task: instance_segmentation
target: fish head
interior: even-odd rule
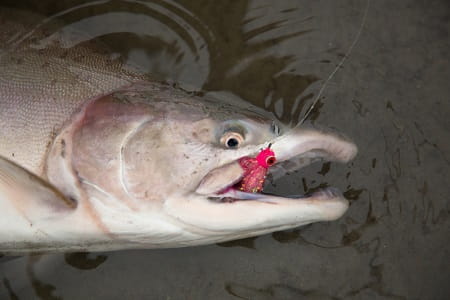
[[[276,158],[275,166],[267,168],[268,173],[292,159],[301,160],[303,165],[318,159],[325,159],[344,162],[351,160],[357,152],[356,146],[345,138],[318,130],[285,127],[271,115],[248,104],[224,103],[197,97],[189,97],[168,87],[160,88],[144,88],[119,91],[89,103],[59,140],[65,137],[65,162],[70,155],[70,167],[81,187],[104,224],[115,234],[143,245],[169,247],[205,244],[247,237],[295,227],[314,222],[336,220],[348,209],[348,201],[334,189],[321,190],[310,195],[293,198],[241,191],[235,187],[248,175],[240,164],[240,160],[245,157],[254,157],[269,145]],[[60,188],[62,175],[53,172],[53,183]],[[55,147],[53,158],[62,150]]]
[[[259,235],[271,232],[293,228],[315,222],[336,220],[348,210],[349,203],[338,189],[331,187],[319,190],[307,195],[298,194],[292,197],[287,197],[259,192],[243,192],[238,187],[240,182],[247,176],[252,176],[244,171],[239,162],[243,157],[254,157],[269,147],[275,155],[276,163],[267,170],[269,176],[283,171],[283,165],[288,164],[292,161],[298,161],[297,166],[304,166],[319,160],[348,162],[356,155],[357,147],[346,138],[319,130],[284,127],[271,119],[252,121],[243,117],[216,123],[217,133],[209,145],[210,157],[216,157],[208,167],[199,171],[200,175],[182,196],[168,198],[164,205],[165,213],[182,222],[187,227],[203,233],[201,239],[203,243],[218,242]],[[231,150],[226,142],[228,137],[235,135],[242,139],[239,146]],[[223,124],[237,124],[241,130],[224,130]]]

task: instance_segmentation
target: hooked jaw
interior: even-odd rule
[[[202,201],[194,201],[202,207],[199,211],[192,211],[192,215],[187,218],[196,223],[203,223],[199,214],[203,208],[204,213],[209,216],[208,221],[204,220],[204,227],[214,230],[250,230],[253,232],[240,237],[256,235],[255,230],[260,230],[261,233],[295,227],[318,221],[327,221],[334,220],[342,216],[348,208],[348,202],[343,196],[341,192],[334,188],[327,188],[306,196],[291,198],[260,193],[244,192],[236,188],[243,179],[245,175],[238,158],[231,162],[209,172],[203,179],[195,192],[204,196]],[[357,148],[353,143],[335,135],[313,130],[303,130],[295,129],[273,140],[271,148],[276,156],[276,164],[280,164],[294,158],[302,158],[310,162],[320,159],[342,162],[348,162],[357,154]],[[263,148],[267,147],[267,145],[253,147],[252,151],[241,151],[241,156],[253,156]]]

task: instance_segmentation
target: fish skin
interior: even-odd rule
[[[1,96],[0,127],[3,129],[0,134],[0,154],[18,163],[35,174],[42,175],[45,154],[51,141],[67,119],[89,99],[131,84],[142,77],[126,69],[119,59],[113,59],[103,54],[104,50],[89,44],[83,44],[67,50],[64,36],[60,35],[56,26],[38,27],[34,24],[41,24],[41,18],[32,14],[2,8],[0,12],[0,33],[1,52],[0,61],[0,84]],[[16,20],[23,20],[26,24],[18,24]],[[54,32],[49,38],[47,32]],[[22,147],[26,143],[27,147]]]
[[[242,175],[243,169],[235,166],[239,158],[255,155],[270,142],[282,161],[300,155],[313,159],[326,153],[331,160],[346,162],[356,155],[356,146],[347,140],[332,134],[311,130],[289,130],[278,123],[284,134],[280,136],[272,130],[274,117],[246,104],[219,103],[213,99],[199,98],[152,79],[123,64],[119,58],[111,58],[103,48],[89,42],[67,48],[68,42],[55,27],[35,28],[39,18],[28,14],[0,9],[0,127],[0,252],[14,254],[51,251],[98,251],[137,248],[179,247],[220,242],[295,227],[317,221],[337,219],[346,211],[348,204],[341,194],[322,192],[300,200],[271,196],[244,198],[230,191],[228,197],[238,197],[233,203],[211,201],[224,186],[234,184]],[[242,143],[237,149],[228,149],[222,139],[231,132],[244,136]]]

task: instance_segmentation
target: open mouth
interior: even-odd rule
[[[221,152],[220,165],[208,171],[203,177],[188,201],[169,201],[164,205],[167,213],[192,226],[208,230],[209,234],[220,236],[220,241],[259,235],[270,232],[292,228],[315,222],[336,220],[342,216],[349,207],[349,203],[337,189],[329,188],[319,190],[311,194],[298,197],[285,197],[264,193],[263,189],[253,192],[246,187],[241,190],[242,184],[252,179],[253,174],[247,173],[241,165],[240,159],[256,158],[262,149],[266,149],[270,143],[277,162],[266,171],[272,175],[286,175],[282,167],[278,173],[277,166],[285,167],[289,164],[295,164],[291,170],[298,169],[315,161],[319,160],[347,162],[356,155],[357,149],[355,145],[343,137],[337,135],[314,130],[296,128],[263,144],[242,146],[241,148]]]
[[[286,200],[311,200],[332,201],[336,199],[343,199],[342,193],[338,189],[330,187],[318,190],[312,193],[293,197],[283,197],[265,193],[263,189],[267,174],[271,174],[276,177],[286,172],[284,166],[290,165],[290,171],[299,169],[316,161],[329,161],[348,162],[356,155],[357,149],[355,145],[346,139],[332,134],[309,130],[299,132],[289,133],[272,142],[271,153],[260,159],[268,148],[248,156],[243,156],[233,162],[215,169],[208,173],[197,191],[208,196],[209,200],[221,203],[231,203],[239,201],[257,201],[266,203],[277,204]]]
[[[215,202],[226,203],[232,203],[238,201],[246,201],[251,200],[274,204],[280,199],[287,200],[289,199],[294,200],[310,199],[311,198],[324,200],[342,197],[342,193],[339,189],[332,187],[323,188],[310,193],[295,195],[297,196],[283,197],[265,192],[263,187],[267,178],[268,174],[261,177],[254,174],[246,174],[240,178],[237,182],[232,182],[223,189],[216,192],[209,196],[208,199]],[[249,181],[258,183],[257,187],[248,186]],[[242,189],[245,181],[247,184],[246,189]],[[259,185],[263,186],[259,189]]]

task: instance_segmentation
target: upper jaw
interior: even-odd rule
[[[306,129],[293,129],[284,135],[276,138],[272,143],[272,150],[276,153],[277,161],[284,161],[300,155],[304,155],[308,153],[318,156],[331,161],[336,161],[345,163],[353,159],[357,153],[357,149],[356,145],[344,137],[332,133],[328,133],[316,130]]]

